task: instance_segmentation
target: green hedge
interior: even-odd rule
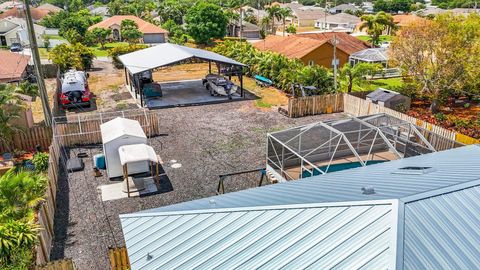
[[[299,59],[290,59],[285,56],[276,53],[258,50],[249,43],[243,41],[242,43],[230,40],[225,40],[213,48],[214,53],[215,52],[236,60],[249,66],[247,73],[250,76],[261,75],[273,81],[276,87],[288,93],[291,93],[291,84],[301,84],[307,86],[315,86],[318,90],[318,94],[330,93],[334,92],[334,84],[333,77],[327,69],[318,65],[304,65]]]
[[[109,55],[112,59],[113,63],[116,68],[123,68],[122,64],[118,58],[118,56],[129,53],[139,50],[143,49],[148,48],[148,45],[142,44],[128,44],[130,45],[126,45],[118,46],[109,50]]]

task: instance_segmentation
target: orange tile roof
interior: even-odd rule
[[[293,35],[284,37],[280,36],[268,36],[265,40],[254,43],[254,47],[260,50],[265,50],[274,52],[285,55],[290,58],[301,58],[325,43],[326,42],[320,42],[314,39],[308,38],[306,37],[304,38]]]
[[[254,47],[260,50],[266,50],[276,52],[284,55],[290,58],[301,58],[308,54],[317,48],[328,42],[331,44],[334,34],[336,34],[337,38],[339,41],[337,48],[345,53],[349,54],[369,48],[368,44],[356,38],[345,33],[314,33],[315,34],[298,34],[285,37],[277,36],[268,36],[264,41],[260,41],[254,44]]]
[[[158,33],[168,33],[168,31],[157,26],[151,23],[145,21],[135,16],[131,15],[117,15],[106,19],[101,22],[98,23],[89,27],[89,30],[92,30],[94,28],[108,28],[115,24],[120,25],[122,21],[127,19],[130,20],[134,21],[138,26],[139,31],[145,34]]]
[[[0,14],[0,19],[2,19],[8,17],[25,18],[26,16],[24,10],[16,7],[7,10]],[[33,21],[38,21],[42,19],[48,15],[52,13],[54,13],[55,12],[50,10],[44,9],[32,8],[30,9]]]
[[[427,20],[423,18],[415,15],[407,14],[400,14],[398,15],[394,15],[393,18],[394,23],[401,27],[408,25],[414,22],[426,21],[424,20]]]
[[[343,32],[327,32],[323,33],[311,33],[299,34],[296,36],[306,37],[322,41],[332,41],[335,35],[338,41],[337,48],[343,51],[348,54],[351,54],[371,47],[370,44],[363,41],[355,37]]]
[[[7,82],[19,80],[27,67],[30,56],[11,52],[10,51],[0,50],[0,82]]]

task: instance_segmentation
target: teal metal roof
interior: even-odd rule
[[[240,191],[153,209],[145,210],[145,212],[156,212],[207,209],[212,207],[223,208],[317,203],[348,201],[381,200],[388,199],[399,199],[471,181],[480,178],[480,147],[476,145],[470,145],[449,150],[381,163],[359,168],[330,173],[294,181]],[[399,169],[413,166],[432,167],[431,171],[425,174],[397,174]],[[362,187],[371,186],[375,189],[375,195],[364,195],[361,191]],[[215,200],[215,204],[211,205],[211,200]]]
[[[404,269],[477,269],[480,265],[480,186],[462,190],[405,204],[405,212]]]
[[[477,269],[480,264],[480,233],[477,228],[480,223],[480,147],[473,145],[365,167],[327,174],[298,181],[273,185],[120,216],[132,269],[324,269],[328,268],[357,269]],[[422,170],[398,173],[399,169],[408,166],[427,167]],[[364,186],[373,186],[375,195],[363,195],[359,188]]]
[[[337,268],[341,269],[378,268],[386,268],[391,265],[394,252],[391,240],[396,234],[392,228],[395,224],[392,215],[392,204],[384,202],[377,204],[365,204],[330,206],[275,207],[267,209],[262,208],[217,210],[138,215],[122,215],[121,219],[130,261],[132,269],[318,269]]]

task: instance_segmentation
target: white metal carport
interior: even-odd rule
[[[205,61],[209,62],[209,73],[211,73],[211,64],[212,62],[223,65],[233,72],[229,75],[239,76],[241,93],[241,96],[244,97],[243,84],[243,69],[246,65],[224,56],[210,51],[168,43],[164,43],[152,47],[119,56],[119,60],[125,66],[125,75],[126,83],[135,88],[135,96],[140,95],[140,102],[141,106],[144,106],[143,94],[139,86],[139,75],[144,72],[162,67],[176,64],[193,59]]]

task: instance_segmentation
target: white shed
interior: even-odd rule
[[[147,138],[139,122],[137,121],[118,117],[100,126],[103,144],[103,149],[105,157],[108,178],[121,177],[123,174],[123,170],[119,155],[119,148],[124,145],[143,144],[147,144]],[[141,173],[150,171],[148,161],[139,161],[139,162],[128,163],[128,170],[129,174]]]

